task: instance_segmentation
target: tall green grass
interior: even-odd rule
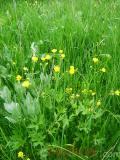
[[[25,1],[9,1],[0,1],[0,107],[0,142],[1,160],[18,160],[17,153],[21,151],[32,160],[46,159],[81,159],[83,158],[78,155],[60,158],[53,155],[49,156],[49,152],[47,152],[47,156],[43,158],[40,151],[43,149],[49,150],[49,145],[53,150],[55,146],[65,148],[69,145],[74,146],[79,149],[89,149],[94,146],[98,150],[97,155],[101,155],[107,151],[106,157],[91,157],[90,159],[120,159],[120,156],[108,157],[110,152],[119,152],[120,148],[119,140],[120,136],[120,96],[115,95],[114,91],[120,90],[120,40],[120,0],[53,0]],[[61,62],[57,54],[57,58],[47,63],[41,62],[40,58],[43,53],[50,53],[53,48],[62,49],[66,55],[65,59]],[[21,86],[22,82],[16,82],[16,76],[20,74],[24,79],[29,78],[31,85],[27,90]],[[33,55],[31,48],[33,42],[38,48],[36,55],[39,59],[38,63],[33,63],[31,59]],[[61,72],[58,74],[54,72],[52,67],[57,64],[61,65]],[[69,75],[69,66],[74,66],[77,70],[74,75]],[[99,58],[99,64],[93,64],[93,57]],[[73,88],[72,93],[69,94],[65,92],[66,88]],[[29,70],[26,74],[22,67],[26,66]],[[103,73],[99,69],[105,67],[107,72]],[[96,91],[96,95],[92,96],[90,90]],[[99,99],[101,104],[98,108],[96,104]],[[75,97],[77,93],[81,97]],[[83,159],[88,159],[85,156]],[[85,94],[85,89],[87,90]]]

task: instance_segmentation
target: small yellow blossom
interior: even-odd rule
[[[28,71],[28,68],[27,67],[23,67],[24,72],[25,71]]]
[[[51,57],[48,53],[45,57],[46,60],[50,60],[51,58]]]
[[[18,75],[16,77],[17,82],[18,80],[19,82],[22,78],[22,76]]]
[[[65,54],[61,54],[60,56],[63,60],[65,58]]]
[[[78,94],[76,94],[76,98],[79,98],[81,96]]]
[[[14,65],[17,63],[14,61],[11,63]]]
[[[57,51],[57,49],[52,49],[52,51],[51,49],[52,53],[56,53]]]
[[[29,80],[25,80],[22,84],[23,87],[28,88],[29,88],[30,84]]]
[[[32,56],[32,60],[33,62],[37,62],[38,61],[38,57],[36,56]]]
[[[69,97],[72,99],[75,99],[75,94],[73,94]]]
[[[106,72],[106,67],[105,69],[104,67],[99,70],[104,73]]]
[[[41,57],[41,59],[43,62],[47,59],[45,57]]]
[[[70,66],[69,73],[69,74],[73,75],[75,73],[75,69],[74,66]]]
[[[90,94],[93,96],[97,95],[96,94],[96,92],[94,91]]]
[[[93,61],[96,65],[99,61],[99,59],[94,57],[93,60]]]
[[[63,52],[63,50],[59,50],[59,53],[62,54]]]
[[[119,90],[115,90],[117,91],[114,91],[114,94],[118,96],[120,96],[120,91]]]
[[[96,104],[98,107],[101,105],[101,101],[99,99]]]
[[[55,67],[54,65],[54,71],[56,72],[60,72],[60,66],[56,65]]]
[[[69,94],[72,92],[72,88],[66,88],[65,91],[68,95]]]
[[[24,156],[24,154],[21,150],[19,153],[18,151],[18,158],[22,158],[23,160]]]

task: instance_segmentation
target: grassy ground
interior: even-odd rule
[[[42,159],[49,160],[56,159],[54,160],[62,159],[64,160],[71,159],[75,160],[80,159],[100,159],[104,160],[109,159],[116,160],[120,160],[120,154],[113,154],[120,151],[120,73],[120,0],[41,0],[37,1],[11,0],[0,1],[0,108],[0,150],[1,160],[15,160],[19,159],[30,160],[37,160]],[[85,150],[89,150],[91,147],[95,149],[97,156],[93,153],[94,157],[88,152],[91,157],[87,157]],[[57,146],[56,153],[52,154],[51,150],[53,151]],[[79,149],[85,149],[81,151],[79,155]],[[24,153],[24,158],[21,154]],[[68,151],[64,150],[68,148]]]

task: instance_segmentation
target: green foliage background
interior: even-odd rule
[[[76,148],[83,148],[88,149],[92,146],[99,149],[98,155],[107,152],[120,152],[120,146],[119,142],[120,134],[120,96],[110,96],[111,90],[120,90],[120,0],[41,0],[37,1],[11,0],[1,1],[0,2],[0,144],[1,160],[16,160],[18,152],[22,150],[31,160],[38,160],[43,158],[40,155],[40,150],[44,149],[48,150],[48,146],[56,146],[66,148],[65,144],[70,144],[76,146]],[[38,48],[36,56],[40,57],[43,53],[50,52],[52,48],[63,49],[66,56],[64,61],[61,65],[62,74],[58,75],[54,75],[56,79],[54,83],[49,72],[52,61],[47,68],[41,67],[40,63],[32,64],[31,59],[32,55],[31,46],[34,41]],[[30,78],[32,86],[28,89],[22,88],[20,83],[16,81],[16,76],[19,74],[26,78]],[[65,92],[66,87],[73,87],[73,94],[80,94],[80,99],[72,99]],[[71,77],[66,71],[70,65],[74,65],[78,70],[76,74]],[[88,95],[82,95],[81,90],[90,89],[97,91],[95,97]],[[101,62],[96,66],[93,65],[92,58],[97,56]],[[98,71],[102,67],[107,68],[107,73],[103,74]],[[24,66],[28,67],[30,72],[26,74],[22,71]],[[102,105],[96,108],[96,101],[101,99]],[[51,157],[47,157],[43,159],[61,159],[55,156]],[[68,159],[81,159],[81,157],[72,156]],[[112,157],[108,159],[120,159],[120,157]],[[103,159],[95,157],[90,159]],[[90,106],[94,112],[90,112]],[[62,73],[66,73],[63,78]],[[111,58],[107,58],[108,54]],[[55,63],[59,63],[59,59]],[[16,63],[14,66],[13,61]],[[103,158],[107,159],[108,157]]]

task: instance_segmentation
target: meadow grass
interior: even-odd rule
[[[1,160],[15,160],[20,159],[29,160],[37,160],[41,159],[50,160],[54,159],[57,160],[61,159],[65,160],[70,159],[74,160],[81,159],[100,159],[104,160],[109,159],[115,160],[120,159],[120,155],[112,156],[108,153],[120,152],[120,73],[120,0],[40,0],[36,1],[12,0],[0,0],[0,108],[0,150]],[[87,149],[94,148],[99,150],[95,153],[100,157],[83,157],[86,153],[81,151],[82,157],[78,153],[73,155],[68,151],[62,153],[61,157],[51,153],[49,157],[49,146],[53,150],[56,148],[65,150],[68,146],[71,151],[73,145],[78,149]],[[64,154],[69,152],[69,157],[65,157]],[[105,156],[102,155],[106,152]]]

